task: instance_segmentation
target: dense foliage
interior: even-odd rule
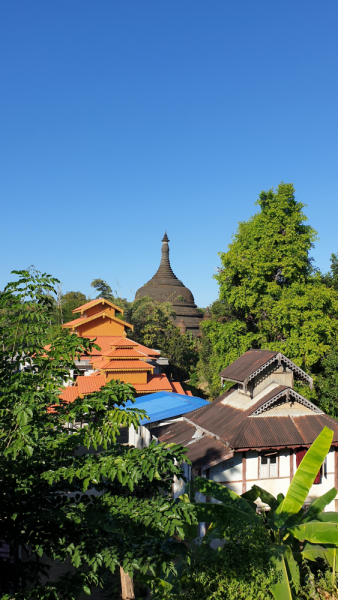
[[[227,544],[215,550],[210,547],[210,542],[202,540],[200,544],[193,543],[190,545],[189,560],[182,571],[180,578],[166,585],[155,580],[153,585],[155,598],[159,600],[205,600],[209,599],[218,600],[272,600],[273,596],[270,590],[277,578],[269,559],[270,540],[264,528],[261,524],[254,526],[231,527],[227,527]]]
[[[114,443],[121,425],[137,427],[143,412],[133,408],[124,410],[125,403],[132,397],[133,389],[130,385],[111,382],[97,392],[67,405],[58,399],[64,381],[77,356],[86,354],[94,343],[73,335],[57,336],[46,353],[45,346],[53,308],[52,298],[57,280],[45,274],[21,270],[18,281],[7,285],[0,299],[0,478],[1,550],[8,558],[0,562],[0,593],[6,598],[77,598],[82,591],[90,595],[92,587],[108,585],[109,574],[122,565],[125,572],[167,573],[174,570],[174,557],[186,548],[175,537],[184,538],[183,528],[191,512],[188,506],[180,506],[168,497],[174,476],[181,473],[179,465],[184,455],[183,447],[158,445],[140,450]],[[57,581],[52,581],[53,566],[57,558],[64,572]]]
[[[338,325],[338,295],[336,287],[337,269],[337,256],[331,256],[331,272],[323,277],[313,267],[309,253],[316,238],[316,232],[306,222],[302,204],[296,201],[293,186],[289,184],[279,184],[277,191],[262,192],[258,201],[260,211],[247,221],[240,224],[227,252],[220,254],[222,265],[216,277],[219,284],[219,299],[210,307],[212,319],[204,323],[199,368],[201,379],[208,382],[210,396],[216,396],[220,389],[219,372],[251,347],[281,351],[301,367],[314,375],[322,370],[321,359],[337,345]]]

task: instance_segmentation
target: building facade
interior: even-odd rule
[[[334,487],[338,488],[338,421],[330,417],[294,389],[295,378],[312,387],[312,378],[281,353],[259,350],[250,350],[220,373],[221,380],[233,382],[233,386],[207,406],[187,414],[177,423],[153,429],[153,435],[163,442],[183,443],[188,449],[188,456],[192,463],[192,468],[186,466],[188,478],[198,474],[227,486],[239,495],[249,490],[255,484],[265,489],[272,494],[286,493],[294,474],[307,450],[325,426],[333,430],[333,440],[331,448],[311,489],[305,505]],[[324,509],[330,511],[338,510],[337,499]],[[177,484],[176,495],[182,494],[181,483]]]

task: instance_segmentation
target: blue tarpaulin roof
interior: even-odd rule
[[[197,397],[168,392],[159,392],[150,394],[137,398],[135,403],[128,401],[125,408],[135,407],[145,410],[150,419],[143,419],[140,424],[144,425],[163,420],[174,418],[202,407],[208,404],[207,401]]]

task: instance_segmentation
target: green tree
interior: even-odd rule
[[[298,365],[314,374],[320,372],[322,358],[337,343],[338,325],[338,296],[334,287],[328,287],[313,267],[309,252],[316,238],[316,232],[306,222],[302,203],[295,201],[293,185],[289,184],[280,184],[276,193],[271,190],[262,193],[257,203],[261,210],[246,222],[241,222],[227,252],[220,254],[222,266],[216,277],[219,284],[219,299],[211,308],[212,320],[203,323],[202,349],[199,371],[202,379],[208,382],[210,395],[215,396],[220,392],[219,372],[251,347],[282,351]]]
[[[45,346],[53,304],[52,298],[57,280],[48,275],[27,271],[18,271],[18,280],[7,285],[0,299],[0,470],[1,489],[0,502],[1,526],[0,542],[5,552],[9,547],[9,559],[0,561],[0,591],[4,598],[33,599],[57,598],[76,599],[82,591],[89,595],[93,586],[109,587],[109,574],[120,567],[132,576],[133,572],[156,573],[174,571],[174,558],[185,548],[176,538],[184,538],[183,527],[192,512],[189,507],[178,506],[169,496],[174,475],[181,476],[180,464],[185,455],[183,447],[158,445],[141,450],[115,443],[121,425],[137,427],[144,412],[135,408],[124,409],[126,402],[133,397],[133,388],[128,384],[110,382],[98,392],[69,404],[59,400],[63,382],[77,357],[90,351],[94,344],[88,339],[70,335],[55,338],[46,353]],[[50,566],[56,560],[63,564],[64,572],[56,582],[50,579]]]
[[[338,348],[333,348],[325,357],[322,362],[322,373],[316,378],[315,383],[316,393],[317,391],[318,404],[321,409],[332,417],[338,418]]]
[[[63,323],[66,323],[80,316],[72,313],[73,310],[84,304],[88,301],[86,297],[83,293],[71,291],[72,292],[67,292],[61,296],[61,307],[62,311]]]
[[[323,280],[329,287],[333,287],[337,292],[338,290],[338,254],[336,253],[337,254],[332,253],[330,259],[330,270],[327,274],[323,276]]]
[[[164,303],[156,306],[148,316],[147,321],[142,330],[144,344],[149,347],[157,349],[161,351],[162,355],[168,358],[170,365],[170,370],[175,377],[182,381],[188,378],[196,366],[198,359],[197,345],[191,334],[181,334],[179,328],[172,323],[170,316],[174,316],[175,312]]]
[[[122,298],[120,294],[116,290],[114,295],[112,289],[105,280],[99,279],[94,279],[91,284],[91,287],[94,287],[98,293],[97,298],[103,298],[111,302],[125,311],[129,308],[130,304],[126,298]],[[121,314],[122,313],[117,312],[116,317],[121,319],[126,320],[126,317]]]

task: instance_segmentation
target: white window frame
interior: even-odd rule
[[[259,455],[259,479],[273,479],[278,478],[279,474],[279,452],[268,452],[267,453],[263,453]],[[262,463],[262,459],[266,460],[265,464]]]

